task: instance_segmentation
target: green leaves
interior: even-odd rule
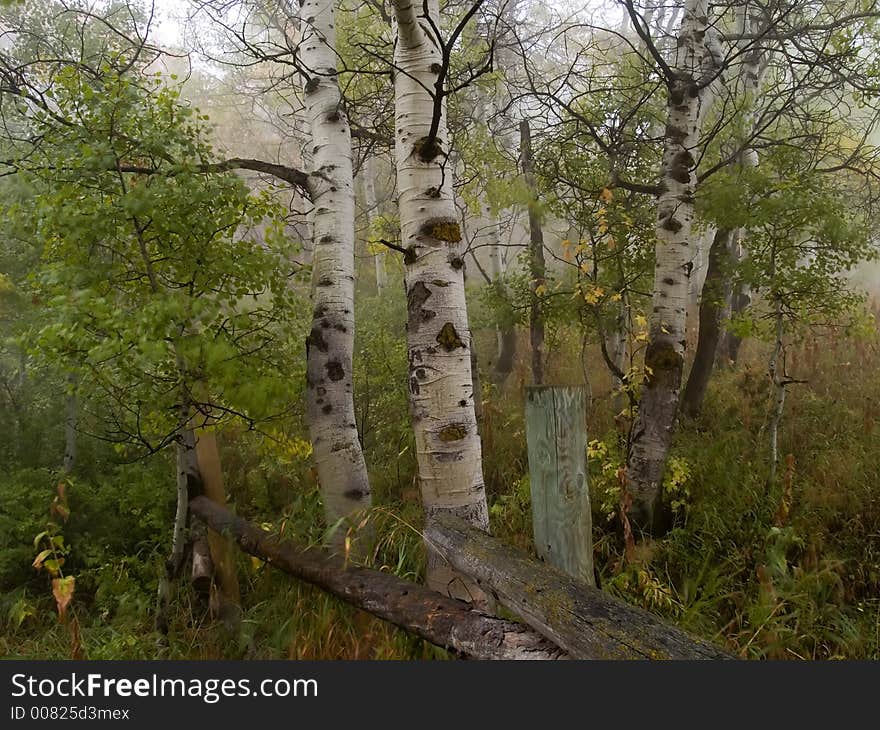
[[[268,196],[251,194],[236,174],[197,172],[212,157],[202,120],[157,79],[133,80],[110,72],[98,79],[66,67],[51,91],[53,104],[74,123],[59,125],[51,116],[34,121],[35,131],[45,141],[30,159],[26,176],[32,192],[26,202],[6,210],[21,222],[42,257],[30,279],[30,295],[43,304],[31,336],[32,353],[62,370],[79,371],[82,395],[103,399],[109,405],[108,426],[113,439],[155,447],[177,430],[181,391],[199,390],[201,400],[216,401],[222,412],[267,415],[285,409],[288,401],[273,381],[289,383],[282,365],[295,298],[286,280],[292,246],[278,231],[283,215]]]

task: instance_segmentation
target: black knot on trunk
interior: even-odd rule
[[[422,137],[415,142],[413,146],[414,152],[422,162],[432,162],[439,156],[443,154],[442,141],[436,137]]]

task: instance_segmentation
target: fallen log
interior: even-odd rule
[[[197,497],[190,502],[190,510],[218,533],[229,535],[246,553],[266,561],[290,575],[315,585],[353,605],[409,631],[430,642],[463,656],[474,659],[567,659],[567,655],[551,642],[524,625],[485,614],[464,602],[446,597],[425,587],[401,579],[391,574],[365,568],[346,567],[343,559],[318,548],[305,549],[258,528],[204,497]]]
[[[527,555],[470,526],[459,518],[445,514],[436,517],[426,529],[426,539],[456,570],[472,577],[486,592],[555,644],[563,648],[574,659],[733,659],[731,655],[666,623],[649,613],[615,598]]]

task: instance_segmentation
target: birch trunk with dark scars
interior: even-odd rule
[[[480,529],[488,530],[488,513],[482,470],[481,446],[475,413],[471,361],[472,342],[466,308],[460,228],[452,195],[452,168],[447,164],[449,152],[444,100],[434,103],[444,59],[431,27],[439,27],[437,0],[415,5],[409,0],[392,0],[397,30],[394,77],[396,130],[395,148],[399,207],[408,310],[407,327],[410,408],[415,438],[419,480],[426,521],[429,525],[438,514],[452,512]],[[473,581],[455,572],[428,546],[427,584],[443,594],[483,603],[484,597]]]
[[[689,281],[694,255],[692,232],[696,180],[694,151],[699,141],[699,124],[712,100],[710,83],[715,61],[706,40],[710,29],[707,0],[689,0],[685,4],[671,76],[668,80],[667,120],[664,135],[664,152],[661,167],[656,233],[653,302],[645,360],[645,378],[642,388],[637,421],[633,428],[626,474],[626,488],[633,499],[628,518],[636,531],[655,533],[662,530],[663,518],[661,501],[663,476],[679,404],[686,345],[686,327]]]
[[[529,246],[529,263],[531,296],[529,322],[533,384],[538,385],[543,384],[544,376],[543,349],[545,331],[541,297],[541,290],[544,285],[546,273],[542,222],[538,206],[538,193],[534,170],[530,125],[528,120],[522,120],[520,124],[521,165],[525,181],[530,193],[530,201],[528,207],[528,216],[530,237]]]
[[[367,470],[356,426],[352,383],[354,332],[354,226],[355,205],[350,129],[338,83],[335,44],[335,12],[333,0],[304,0],[301,13],[302,21],[300,59],[305,68],[304,98],[312,142],[313,171],[308,178],[313,203],[312,224],[313,250],[313,311],[312,328],[307,340],[307,403],[309,428],[327,523],[332,527],[371,506],[371,495]],[[344,525],[334,530],[330,538],[331,545],[338,549],[344,544],[346,530]]]
[[[718,229],[716,233],[709,251],[706,276],[702,290],[699,311],[699,334],[694,361],[682,397],[682,412],[689,417],[696,417],[701,411],[707,387],[711,376],[722,335],[722,323],[726,302],[730,297],[732,289],[733,247],[736,243],[736,233],[728,229]]]

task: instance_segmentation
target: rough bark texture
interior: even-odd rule
[[[575,579],[560,570],[540,562],[514,549],[452,517],[445,516],[428,528],[427,536],[456,568],[473,576],[483,588],[546,637],[567,651],[572,658],[583,659],[733,659],[729,655],[714,646],[663,622],[652,614],[629,605]]]
[[[444,104],[435,105],[436,86],[444,62],[431,28],[439,26],[436,0],[417,6],[406,0],[393,0],[398,36],[395,52],[395,145],[399,208],[408,306],[407,337],[409,361],[409,392],[422,500],[428,524],[441,513],[454,512],[479,528],[488,530],[488,514],[482,470],[481,445],[476,422],[471,365],[472,340],[467,318],[460,228],[452,195],[452,168],[448,165],[449,145]],[[459,598],[481,600],[481,596],[468,581],[451,570],[428,546],[427,583],[433,589]],[[430,138],[433,121],[438,134]]]
[[[668,82],[667,118],[658,203],[652,312],[645,358],[645,377],[627,465],[627,489],[632,497],[629,519],[636,530],[651,533],[662,532],[664,520],[661,502],[663,476],[678,409],[686,343],[687,296],[694,255],[692,228],[696,179],[694,150],[699,141],[699,126],[712,97],[706,76],[711,76],[714,60],[706,41],[709,30],[708,3],[704,0],[689,0],[685,5],[672,77]]]
[[[699,311],[699,336],[694,361],[682,397],[682,412],[687,416],[696,417],[701,411],[706,391],[713,369],[722,334],[722,323],[725,305],[731,294],[732,280],[734,233],[728,229],[718,229],[716,233],[709,251],[706,277],[702,290]]]
[[[302,37],[299,57],[307,70],[304,88],[306,114],[311,132],[313,171],[308,177],[313,205],[313,321],[308,341],[307,370],[307,399],[309,428],[327,522],[332,526],[371,506],[371,496],[368,475],[357,431],[352,386],[354,327],[354,217],[355,207],[350,129],[337,80],[334,8],[333,0],[304,0],[302,7]],[[342,525],[333,532],[330,541],[334,547],[341,548],[347,529]]]
[[[530,125],[528,120],[523,120],[520,124],[521,165],[525,181],[530,193],[531,200],[528,209],[528,215],[530,236],[529,247],[529,257],[531,298],[529,323],[530,327],[531,361],[533,380],[533,385],[542,385],[544,380],[543,349],[545,332],[540,290],[544,286],[545,274],[544,241],[542,223],[538,208],[538,195],[533,162]]]
[[[439,646],[474,659],[568,659],[563,651],[524,625],[486,615],[468,604],[445,596],[387,573],[364,568],[346,567],[342,559],[318,549],[304,549],[260,529],[204,498],[196,498],[191,504],[191,510],[215,530],[231,536],[245,552],[266,561],[295,577],[313,584],[353,605],[409,631]]]

